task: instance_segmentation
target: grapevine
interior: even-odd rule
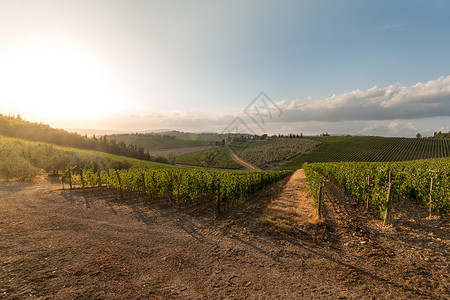
[[[431,177],[434,181],[431,193],[433,209],[443,213],[450,213],[450,158],[442,158],[440,159],[432,159],[390,163],[365,163],[361,162],[321,163],[305,164],[304,167],[313,195],[317,189],[317,182],[324,176],[333,180],[345,188],[359,199],[363,200],[368,198],[373,208],[382,214],[386,208],[386,197],[389,179],[389,170],[392,175],[393,192],[399,196],[415,201],[425,206],[429,206]],[[368,178],[372,186],[368,186]]]

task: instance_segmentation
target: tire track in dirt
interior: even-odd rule
[[[249,170],[256,171],[262,171],[262,169],[257,166],[250,163],[244,160],[240,157],[232,150],[231,149],[228,144],[225,144],[226,150],[230,158],[231,158],[236,162],[244,167]]]

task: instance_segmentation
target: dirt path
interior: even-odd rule
[[[284,229],[293,230],[298,227],[306,228],[319,222],[319,217],[316,209],[314,209],[314,200],[307,186],[305,173],[303,169],[299,169],[290,178],[283,190],[269,205],[263,215],[262,220]]]
[[[244,160],[232,151],[229,145],[225,144],[225,147],[228,154],[233,160],[244,167],[249,170],[258,171],[262,171],[262,169],[257,166],[250,163]]]
[[[93,190],[61,190],[59,185],[50,182],[34,183],[0,182],[0,298],[111,299],[137,298],[154,299],[413,299],[446,299],[450,298],[449,283],[449,228],[447,220],[435,219],[424,222],[419,215],[395,227],[384,229],[377,228],[379,221],[357,211],[353,203],[332,186],[327,189],[329,200],[326,204],[326,221],[314,224],[314,213],[309,210],[310,199],[301,172],[296,172],[282,193],[282,182],[256,194],[216,218],[214,211],[214,202],[196,203],[186,206],[175,205],[163,199],[146,202],[135,195],[126,194],[127,200],[121,202],[114,192]]]

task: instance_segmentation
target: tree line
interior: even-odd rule
[[[48,125],[41,123],[34,123],[22,119],[20,115],[14,116],[5,116],[0,113],[0,135],[11,137],[20,138],[33,141],[44,142],[69,147],[81,149],[93,150],[130,157],[149,161],[153,161],[163,163],[171,163],[166,157],[156,156],[152,156],[142,148],[139,148],[134,145],[109,139],[104,136],[100,138],[89,138],[76,133],[72,133],[65,130],[52,128]]]

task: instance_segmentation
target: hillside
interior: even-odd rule
[[[134,134],[117,134],[105,136],[108,141],[115,141],[119,143],[124,143],[128,145],[133,145],[139,148],[142,148],[147,151],[153,149],[158,149],[179,148],[184,147],[205,146],[212,143],[206,140],[202,140],[180,139],[173,135],[150,133],[138,133]]]
[[[61,129],[56,129],[42,123],[35,123],[24,120],[18,115],[17,117],[13,116],[5,116],[0,113],[0,135],[25,139],[35,141],[45,142],[64,146],[87,149],[93,148],[97,145],[95,141],[75,133],[71,133]]]
[[[213,147],[202,150],[184,154],[176,157],[176,163],[181,164],[193,166],[208,167],[212,168],[235,169],[240,169],[243,167],[228,156],[226,149],[222,146],[217,147]]]
[[[207,133],[196,133],[184,132],[173,130],[171,131],[164,131],[156,133],[149,133],[152,134],[156,134],[165,135],[177,138],[178,139],[188,140],[199,141],[222,141],[220,140],[225,139],[229,136],[227,134]]]
[[[310,138],[324,144],[320,147],[304,155],[298,157],[280,166],[280,168],[298,169],[306,162],[341,162],[350,161],[373,162],[402,161],[421,159],[446,157],[450,156],[450,139],[424,138],[396,138],[374,137],[358,137],[342,136],[340,137],[331,136],[327,137],[316,137]]]
[[[245,142],[243,143],[231,144],[230,147],[235,153],[243,159],[261,168],[268,169],[279,164],[292,159],[300,155],[308,152],[319,146],[320,142],[305,138],[292,138],[279,137],[264,141]]]
[[[59,146],[52,144],[40,142],[35,142],[17,138],[5,137],[0,135],[0,178],[24,180],[32,180],[42,170],[55,175],[66,170],[69,166],[79,170],[86,168],[92,168],[96,171],[100,170],[137,168],[149,168],[153,169],[168,168],[176,168],[176,166],[126,157],[102,152]]]
[[[83,136],[76,133],[71,133],[61,129],[56,129],[42,123],[35,123],[24,120],[18,115],[17,117],[11,116],[4,116],[0,114],[0,135],[24,139],[32,141],[43,142],[57,145],[82,149],[100,151],[118,155],[130,157],[139,159],[164,163],[169,163],[168,159],[164,157],[153,157],[144,151],[144,148],[138,147],[132,144],[128,144],[102,138],[88,138],[87,135]]]

